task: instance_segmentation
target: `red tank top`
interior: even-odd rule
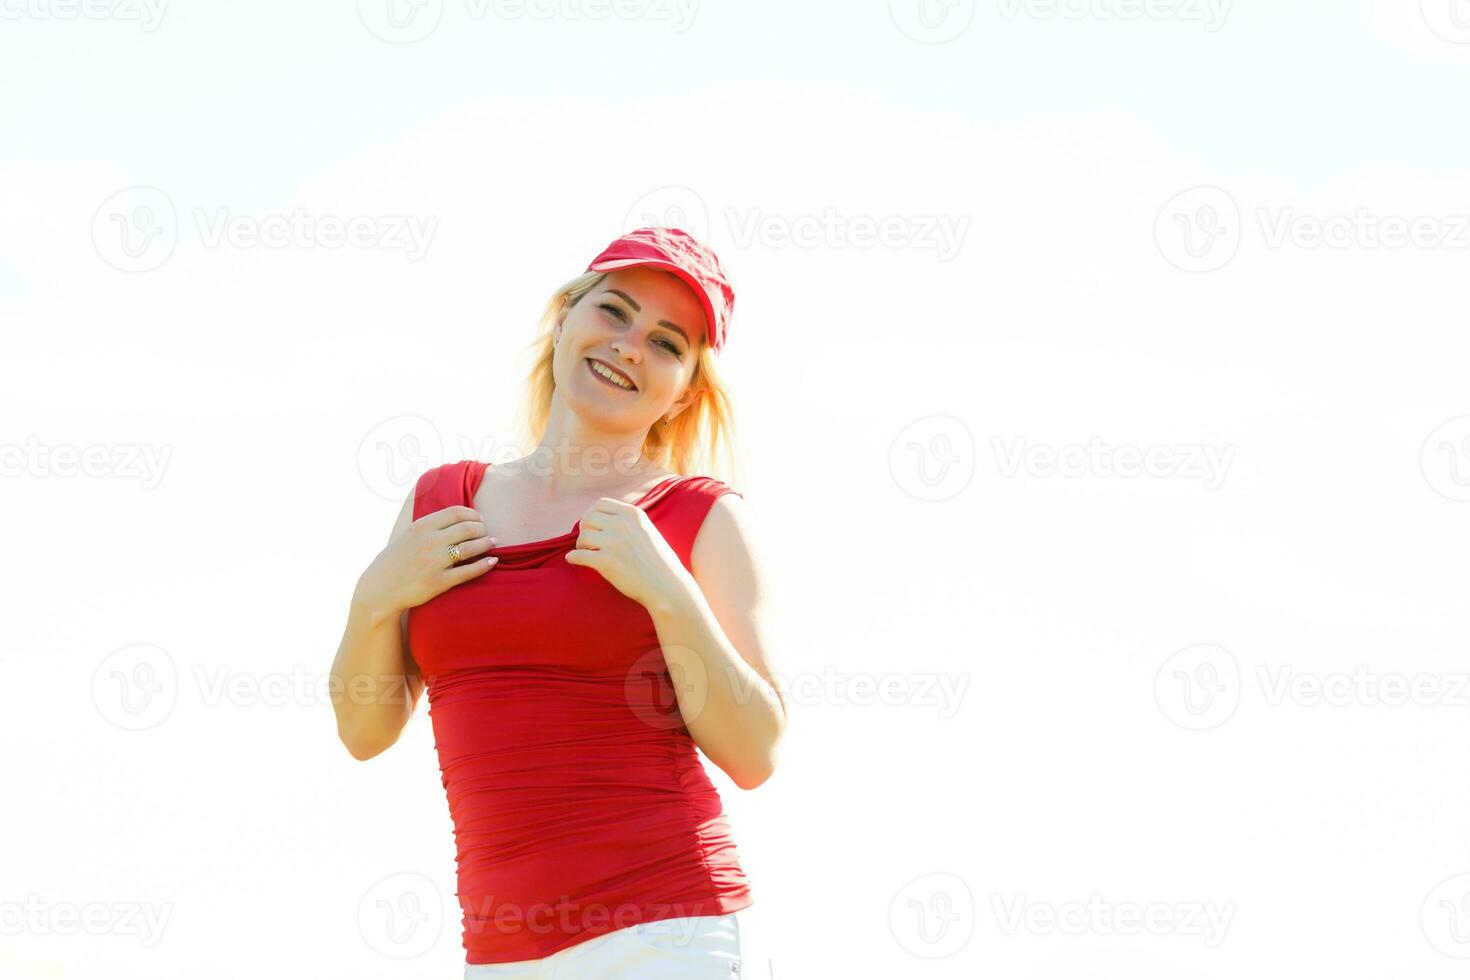
[[[594,569],[565,562],[580,530],[580,522],[555,538],[494,548],[501,560],[489,571],[409,610],[408,644],[425,680],[431,722],[456,842],[457,886],[467,964],[490,964],[538,958],[633,923],[690,915],[723,915],[753,904],[717,789],[710,782],[681,716],[652,620],[643,606],[623,595]],[[695,534],[718,495],[739,492],[708,476],[674,476],[655,487],[637,501],[688,570]],[[471,506],[487,464],[469,459],[429,469],[416,483],[413,519],[455,504]]]

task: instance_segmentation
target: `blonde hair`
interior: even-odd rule
[[[704,341],[698,345],[695,369],[687,385],[698,392],[694,400],[665,426],[660,418],[650,428],[641,450],[654,464],[681,475],[708,475],[722,480],[734,487],[739,463],[735,440],[730,395],[716,365],[717,356]],[[539,443],[547,427],[555,384],[553,374],[554,340],[553,329],[560,315],[583,299],[608,273],[586,272],[564,284],[551,297],[541,317],[537,337],[527,346],[534,363],[526,378],[523,414],[520,421],[526,443],[522,450],[528,452]],[[722,449],[726,467],[718,464],[716,449]]]

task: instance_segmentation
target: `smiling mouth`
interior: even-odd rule
[[[636,386],[629,380],[600,362],[588,357],[586,362],[592,375],[604,384],[622,391],[637,391]],[[623,385],[609,378],[603,371],[613,375],[623,382]]]

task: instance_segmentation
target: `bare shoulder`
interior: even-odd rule
[[[747,503],[736,493],[720,493],[712,503],[695,536],[690,553],[691,572],[698,582],[719,582],[752,600],[759,591],[761,577],[756,552],[753,521]]]

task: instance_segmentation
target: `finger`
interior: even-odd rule
[[[487,528],[482,520],[465,520],[449,526],[441,531],[440,538],[445,544],[470,540],[482,537],[487,537]]]
[[[482,558],[449,567],[443,573],[446,579],[454,585],[482,575],[494,568],[499,562],[499,557],[492,556],[490,557]]]
[[[460,561],[476,558],[489,552],[496,540],[483,533],[476,534],[473,530],[475,526],[474,522],[466,522],[440,532],[436,542],[446,560],[450,560],[449,548],[452,544],[457,546]],[[471,528],[468,532],[456,530],[465,527]]]
[[[567,552],[565,558],[569,564],[586,566],[596,568],[600,559],[599,552],[589,549],[572,549]]]
[[[424,516],[418,520],[428,523],[429,528],[442,529],[459,522],[469,520],[476,521],[481,520],[481,514],[473,508],[461,505],[453,505]]]
[[[606,533],[600,529],[583,526],[580,531],[574,543],[574,548],[586,550],[603,550],[608,540]]]

